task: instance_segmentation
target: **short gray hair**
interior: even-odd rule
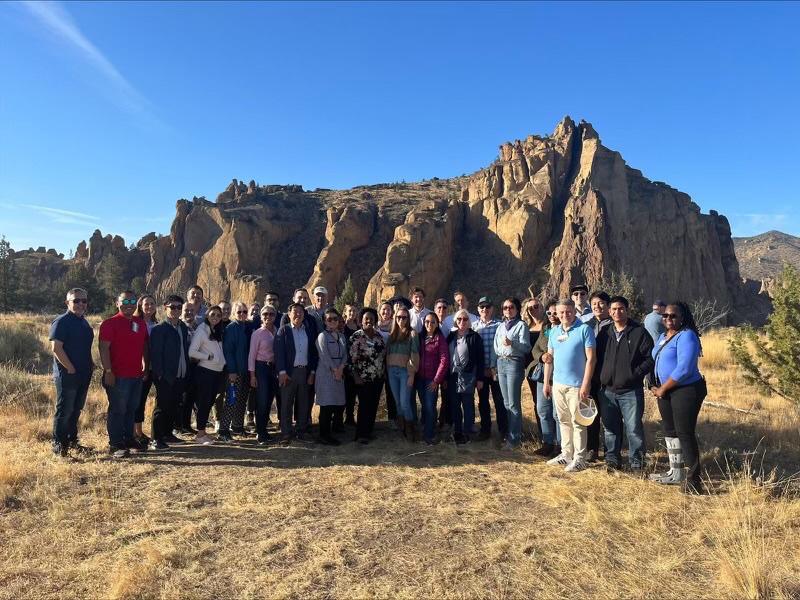
[[[71,296],[73,297],[77,294],[81,294],[88,297],[88,293],[85,289],[77,287],[69,290],[66,294],[66,300],[69,300]]]
[[[570,307],[575,308],[575,302],[570,298],[563,298],[558,300],[557,305],[558,306],[566,306]]]

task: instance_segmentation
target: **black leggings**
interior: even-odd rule
[[[150,373],[146,381],[143,381],[141,390],[140,401],[135,412],[134,423],[143,423],[145,418],[146,404],[152,385],[152,374]]]
[[[680,440],[684,463],[688,468],[687,479],[693,483],[699,483],[700,473],[699,447],[696,432],[697,419],[705,396],[705,382],[701,380],[698,382],[674,388],[663,397],[658,399],[658,405],[661,416],[663,430],[665,437],[676,437]]]
[[[319,437],[324,440],[330,439],[331,435],[332,427],[336,414],[341,407],[337,406],[327,405],[319,407]]]
[[[358,411],[356,433],[356,439],[362,438],[367,439],[371,438],[377,413],[378,404],[382,388],[384,384],[384,380],[380,379],[377,381],[364,383],[360,385],[356,385],[358,400]]]
[[[215,371],[199,366],[197,366],[194,373],[195,385],[195,397],[197,408],[197,413],[196,417],[197,429],[202,432],[205,428],[217,391],[224,377],[224,373]]]

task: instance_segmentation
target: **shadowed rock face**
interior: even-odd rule
[[[635,277],[647,297],[714,298],[737,307],[743,290],[727,219],[713,211],[704,216],[688,196],[662,183],[649,181],[640,172],[627,166],[619,153],[604,147],[590,123],[576,124],[567,116],[549,136],[534,136],[501,145],[496,162],[470,176],[409,184],[384,184],[344,190],[303,191],[300,186],[261,186],[234,180],[213,204],[203,198],[178,201],[170,236],[143,240],[150,253],[147,286],[161,296],[199,283],[213,302],[225,298],[260,301],[267,290],[278,291],[286,301],[295,287],[325,285],[334,297],[349,274],[368,305],[421,285],[430,299],[461,289],[474,299],[480,295],[526,294],[527,287],[562,296],[572,284],[586,281],[591,285],[621,270]],[[84,244],[77,255],[88,254]]]

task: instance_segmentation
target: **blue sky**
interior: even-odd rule
[[[607,147],[620,151],[628,164],[691,195],[705,212],[714,208],[729,217],[735,235],[751,235],[774,228],[800,235],[796,174],[800,123],[796,113],[800,84],[800,4],[794,3],[352,3],[72,3],[0,4],[0,205],[0,230],[16,249],[46,244],[66,253],[95,229],[123,235],[129,244],[149,231],[168,232],[177,198],[204,195],[212,199],[234,178],[269,183],[299,183],[308,189],[469,174],[493,161],[501,142],[550,132],[565,114],[591,122]]]

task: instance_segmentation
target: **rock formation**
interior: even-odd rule
[[[501,145],[495,162],[470,176],[405,184],[381,184],[350,189],[305,191],[299,186],[261,185],[234,180],[212,203],[204,198],[179,200],[169,236],[148,235],[132,250],[125,249],[124,241],[97,233],[78,247],[75,257],[95,269],[107,253],[126,253],[131,273],[146,275],[147,288],[160,296],[200,283],[211,300],[232,299],[261,300],[266,290],[278,291],[286,301],[295,287],[325,285],[335,296],[349,274],[366,304],[409,291],[412,286],[422,286],[430,299],[461,289],[473,298],[482,295],[526,294],[528,287],[561,296],[576,282],[595,284],[622,271],[636,279],[646,297],[715,298],[734,307],[745,307],[744,290],[727,219],[713,211],[703,215],[689,196],[663,183],[651,181],[625,163],[620,154],[603,146],[592,125],[565,117],[550,136],[534,136]]]

